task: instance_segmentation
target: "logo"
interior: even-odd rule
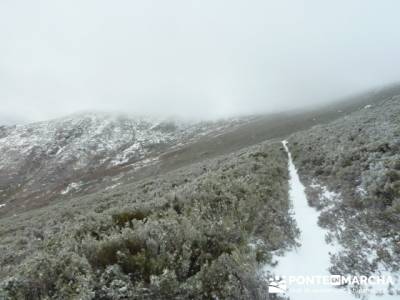
[[[310,286],[314,286],[314,288],[319,288],[323,286],[332,286],[336,287],[345,286],[357,286],[364,287],[380,285],[393,285],[395,280],[390,276],[352,276],[330,275],[323,275],[303,276],[281,276],[269,277],[268,282],[269,294],[284,294],[289,291],[289,287]]]

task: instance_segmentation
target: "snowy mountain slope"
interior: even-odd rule
[[[118,185],[169,171],[234,151],[272,139],[282,139],[294,132],[331,121],[353,112],[380,99],[399,94],[400,86],[395,86],[364,94],[327,106],[308,111],[292,112],[270,115],[234,118],[213,122],[187,122],[101,113],[82,113],[51,121],[24,125],[0,126],[0,216],[47,205],[51,200],[70,198],[78,194],[82,195],[105,189],[111,189]]]
[[[53,201],[113,188],[119,185],[163,173],[198,162],[231,152],[275,138],[281,139],[296,131],[309,128],[317,124],[326,123],[353,112],[377,99],[397,93],[400,88],[394,87],[377,92],[370,93],[310,111],[294,112],[227,119],[215,122],[188,122],[98,113],[84,113],[46,122],[12,126],[0,126],[0,206],[0,217],[43,206]]]
[[[77,190],[81,187],[90,184],[89,179],[110,175],[114,176],[131,168],[136,169],[157,161],[157,156],[168,150],[176,149],[183,145],[194,141],[203,135],[215,135],[246,121],[235,119],[227,120],[223,122],[205,123],[193,123],[133,117],[100,113],[87,113],[75,115],[60,119],[44,122],[0,128],[0,200],[0,204],[5,204],[0,214],[5,211],[13,205],[23,206],[39,206],[44,204],[60,194],[65,195]]]

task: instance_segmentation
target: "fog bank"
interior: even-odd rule
[[[156,114],[203,118],[227,117],[232,115],[273,112],[321,103],[400,80],[400,32],[400,1],[347,0],[327,1],[313,0],[245,1],[227,0],[115,1],[94,0],[49,1],[8,0],[0,2],[0,115],[15,116],[15,119],[44,120],[83,110],[121,111],[137,114]]]

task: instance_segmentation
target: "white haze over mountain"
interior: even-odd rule
[[[0,115],[11,116],[15,119],[42,120],[84,110],[122,111],[137,114],[175,115],[191,118],[206,118],[275,111],[312,105],[400,80],[400,0],[338,0],[334,1],[306,0],[301,1],[281,0],[272,1],[262,0],[247,1],[225,0],[115,1],[85,0],[54,1],[4,0],[0,4]]]

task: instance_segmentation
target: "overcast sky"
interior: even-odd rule
[[[135,1],[67,0],[63,1],[1,0],[0,5],[0,116],[10,119],[44,120],[83,110],[120,111],[142,114],[161,114],[203,118],[276,111],[326,101],[381,85],[400,81],[400,0],[296,0],[200,0],[196,1],[184,0],[140,0]]]

